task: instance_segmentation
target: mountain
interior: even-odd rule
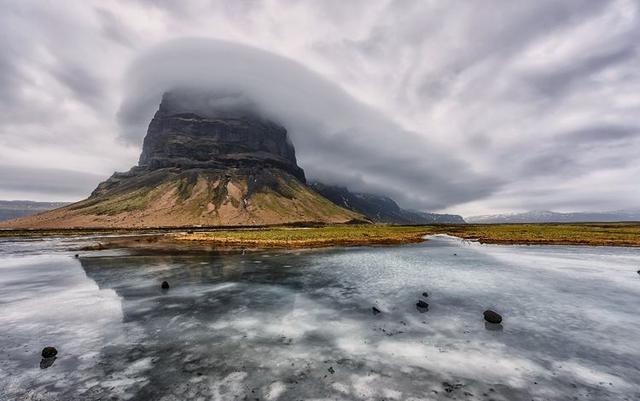
[[[365,193],[353,192],[344,187],[327,185],[319,182],[314,182],[310,184],[313,189],[334,203],[342,207],[361,214],[375,222],[394,224],[431,224],[435,223],[454,224],[464,224],[465,222],[462,216],[446,214],[438,214],[402,209],[394,200],[389,197]]]
[[[0,224],[6,227],[58,228],[63,227],[164,227],[171,226],[260,225],[305,222],[339,223],[363,219],[362,215],[337,206],[311,189],[306,185],[304,171],[297,165],[294,148],[289,139],[285,128],[249,110],[238,108],[216,108],[201,99],[193,100],[188,92],[171,92],[164,95],[158,110],[150,123],[138,165],[123,173],[116,173],[104,182],[100,183],[88,199],[51,211]]]
[[[10,220],[43,212],[65,206],[70,203],[60,202],[40,202],[20,200],[8,201],[0,200],[0,221]]]
[[[466,221],[470,223],[481,224],[520,223],[558,223],[581,222],[611,222],[640,221],[640,211],[621,211],[599,212],[579,212],[563,213],[548,211],[531,211],[523,213],[488,215],[467,217]]]

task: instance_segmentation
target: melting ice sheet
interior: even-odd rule
[[[146,254],[121,252],[83,252],[77,260],[62,248],[59,241],[3,242],[0,257],[0,399],[43,400],[109,399],[156,400],[287,400],[294,399],[369,400],[436,400],[440,399],[495,400],[640,400],[640,318],[637,305],[640,298],[640,250],[628,248],[485,246],[437,236],[424,244],[396,247],[336,249],[294,252]],[[485,325],[481,313],[489,307],[504,315],[503,326]],[[60,351],[52,365],[41,367],[40,350],[50,344]],[[414,304],[428,291],[429,311],[418,310]],[[167,292],[159,288],[164,279],[172,285]],[[373,305],[383,312],[372,314]]]

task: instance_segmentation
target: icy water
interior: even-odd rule
[[[440,237],[415,246],[234,253],[135,253],[128,251],[83,251],[77,259],[67,249],[74,240],[16,241],[0,241],[0,399],[5,400],[467,400],[640,400],[640,375],[640,250],[626,248],[486,246]],[[481,312],[491,307],[505,316],[502,326],[485,324]],[[41,361],[40,350],[50,344],[60,351],[56,360]],[[415,304],[427,290],[429,311],[418,310]],[[159,288],[163,279],[171,283],[168,292]],[[383,312],[374,316],[372,305]]]

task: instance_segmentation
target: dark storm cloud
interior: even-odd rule
[[[362,190],[383,191],[400,197],[409,207],[438,208],[469,201],[490,193],[498,187],[499,181],[475,173],[468,165],[418,134],[404,130],[379,112],[357,101],[333,83],[292,60],[261,50],[227,42],[199,39],[185,39],[169,42],[151,50],[135,62],[127,78],[128,93],[120,113],[126,138],[140,143],[146,127],[158,105],[163,92],[175,89],[196,87],[200,90],[209,90],[213,95],[230,92],[238,92],[254,103],[264,114],[281,123],[288,129],[302,167],[310,178],[320,178],[331,183],[346,183],[359,176]],[[202,99],[194,97],[199,104],[192,105],[194,110],[202,109]]]

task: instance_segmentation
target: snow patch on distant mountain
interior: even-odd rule
[[[594,222],[613,222],[640,221],[640,210],[622,210],[620,211],[596,212],[574,212],[564,213],[549,211],[534,211],[519,213],[473,216],[464,218],[468,223],[483,224],[518,223],[547,223]]]

